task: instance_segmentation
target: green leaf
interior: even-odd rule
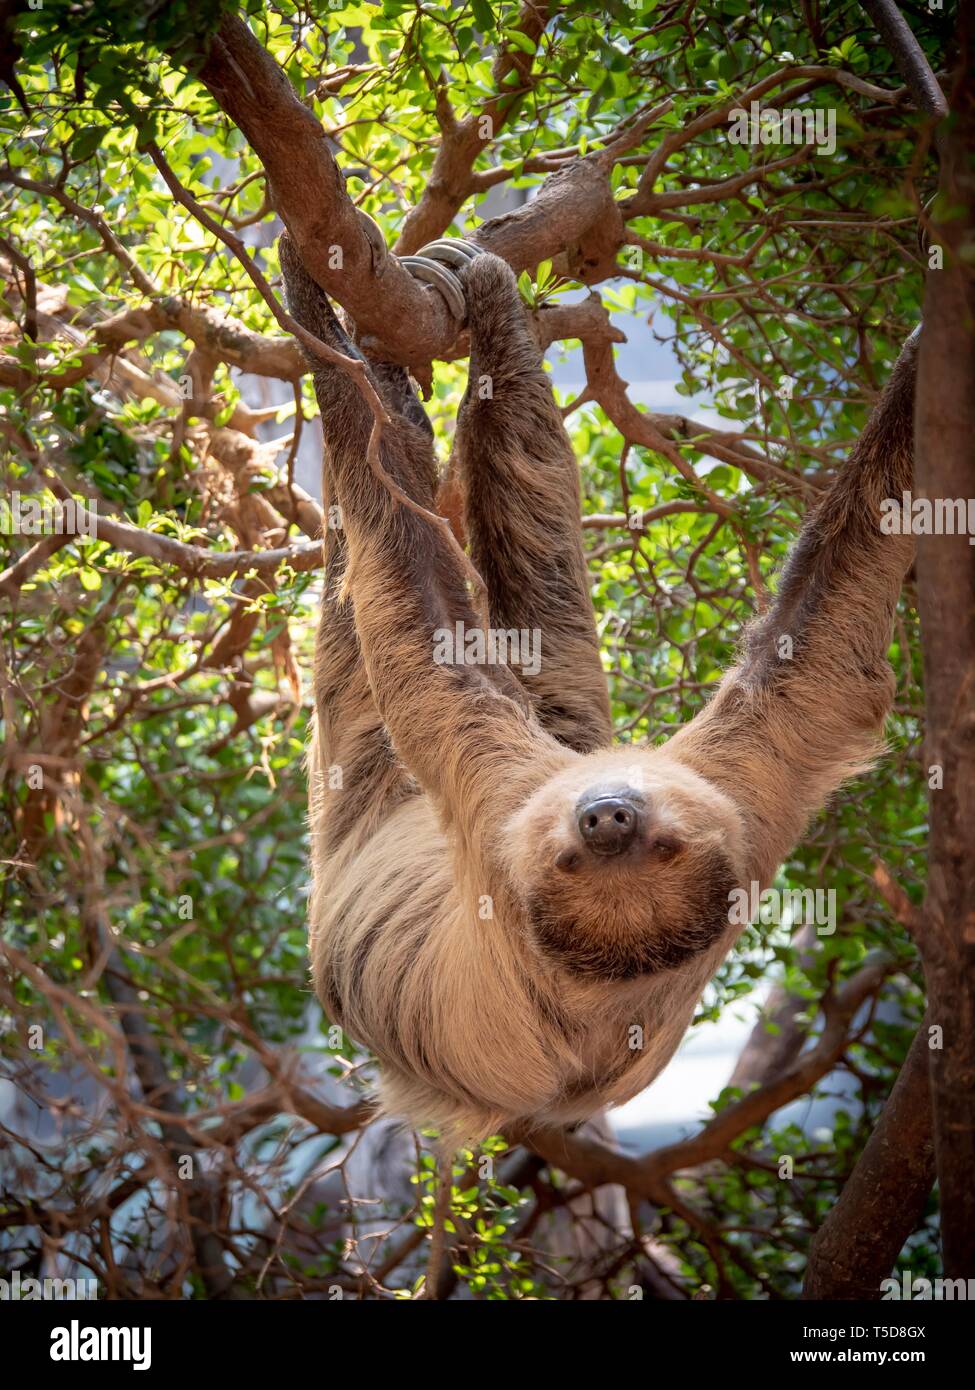
[[[71,141],[71,157],[76,160],[83,161],[89,158],[98,149],[108,132],[108,126],[88,126],[79,131]]]
[[[505,31],[504,39],[506,44],[511,45],[532,56],[536,50],[536,43],[526,35],[517,30]]]
[[[494,12],[486,0],[471,0],[471,8],[478,28],[482,34],[495,29],[496,23]]]

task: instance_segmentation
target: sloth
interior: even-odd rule
[[[900,585],[913,557],[911,537],[881,534],[879,502],[910,487],[915,342],[909,340],[848,461],[806,520],[787,560],[773,605],[747,629],[739,658],[706,706],[661,747],[615,746],[581,535],[577,465],[511,270],[486,252],[460,270],[470,334],[469,384],[458,413],[454,443],[470,557],[485,591],[469,583],[457,546],[417,508],[434,509],[438,482],[431,427],[404,368],[383,362],[366,368],[388,411],[377,469],[367,458],[373,413],[341,369],[309,355],[326,440],[322,500],[339,505],[343,527],[325,533],[326,580],[315,661],[315,720],[310,755],[310,957],[314,988],[328,1017],[376,1055],[381,1108],[458,1145],[507,1129],[573,1125],[643,1090],[674,1054],[707,982],[743,929],[728,907],[737,889],[765,888],[824,800],[877,757],[895,683],[886,657]],[[290,312],[304,328],[347,355],[362,358],[285,233],[280,248]],[[461,650],[445,661],[439,634],[462,630],[541,633],[541,659],[529,666],[468,664]]]

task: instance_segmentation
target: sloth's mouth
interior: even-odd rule
[[[670,862],[679,856],[686,848],[683,842],[674,832],[663,831],[644,837],[638,837],[619,851],[609,852],[586,845],[568,845],[555,856],[554,868],[565,874],[573,874],[591,865],[621,866],[625,864],[631,866],[638,860],[659,865]]]

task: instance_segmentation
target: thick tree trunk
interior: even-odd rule
[[[975,1277],[975,833],[975,548],[966,534],[920,536],[917,567],[927,701],[927,764],[943,768],[943,788],[931,791],[929,877],[921,946],[928,986],[930,1021],[943,1028],[943,1047],[930,1053],[937,1172],[941,1193],[944,1269],[947,1277]],[[931,243],[943,248],[944,267],[928,270],[919,365],[916,429],[916,493],[933,501],[975,498],[975,164],[975,2],[963,0],[959,32],[960,55],[950,94],[951,113],[944,132],[941,183]]]
[[[934,1164],[929,1073],[929,1033],[926,1019],[915,1037],[881,1117],[839,1199],[813,1241],[808,1260],[802,1297],[809,1300],[880,1300],[882,1280],[889,1275],[906,1240],[920,1221],[934,1178]]]

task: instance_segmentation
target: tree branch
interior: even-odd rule
[[[920,943],[932,1022],[943,1027],[944,1047],[930,1053],[936,1153],[942,1212],[942,1239],[945,1273],[950,1278],[975,1276],[975,974],[975,602],[975,549],[966,533],[918,536],[916,565],[923,645],[927,719],[926,761],[943,768],[944,786],[931,791],[928,887]],[[965,499],[975,497],[975,390],[975,277],[971,259],[975,238],[975,181],[972,174],[972,151],[975,147],[975,7],[969,0],[961,8],[958,67],[952,79],[951,112],[941,149],[941,182],[934,212],[932,241],[943,248],[944,266],[927,271],[918,368],[916,415],[916,491],[928,499]]]
[[[918,109],[939,118],[947,114],[948,104],[924,53],[894,0],[861,0],[862,7],[868,13],[894,59]]]
[[[839,1198],[812,1243],[808,1259],[802,1297],[809,1300],[861,1299],[875,1301],[882,1299],[881,1281],[889,1275],[906,1240],[920,1220],[934,1180],[931,1104],[929,1080],[929,1038],[926,1018],[917,1032],[879,1120]]]
[[[456,121],[450,109],[448,93],[441,87],[437,92],[438,114],[442,135],[431,172],[419,202],[407,214],[394,250],[399,255],[408,255],[444,233],[468,196],[474,191],[473,164],[504,124],[508,115],[530,87],[533,57],[513,44],[503,42],[495,58],[492,75],[498,90],[513,72],[521,79],[518,88],[497,93],[462,121]],[[526,0],[512,29],[537,46],[553,7],[545,0]]]

